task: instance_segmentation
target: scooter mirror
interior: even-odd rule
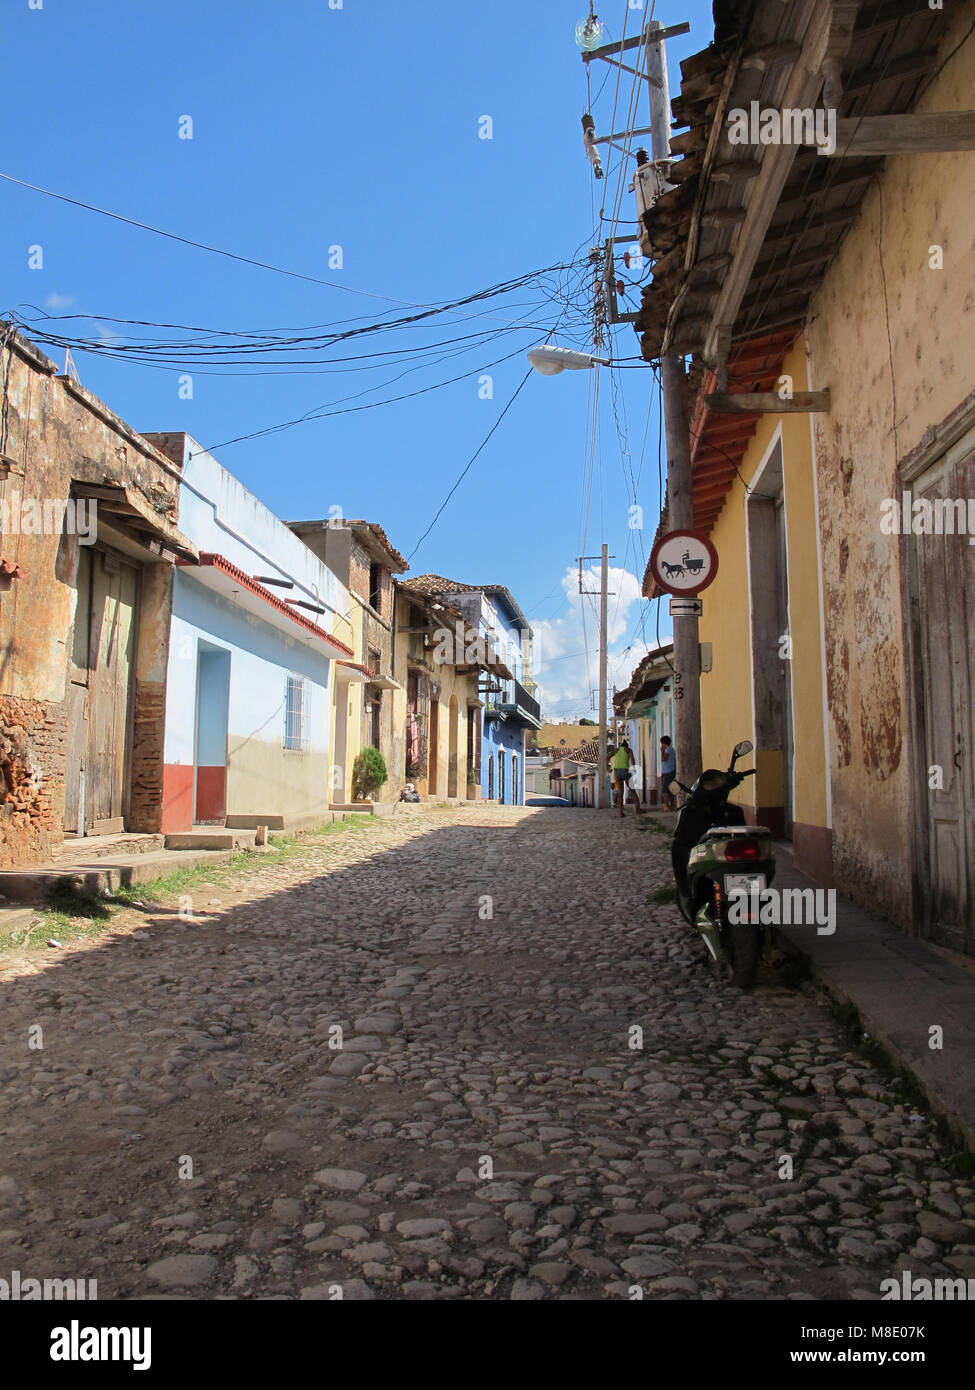
[[[668,789],[671,794],[676,796],[682,789],[679,781],[673,780],[669,785]]]
[[[753,751],[754,746],[752,742],[746,740],[739,743],[735,746],[733,753],[735,760]]]

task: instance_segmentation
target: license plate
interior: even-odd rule
[[[766,888],[766,878],[764,874],[728,874],[724,876],[725,894],[743,890],[749,893],[754,890],[758,892]]]
[[[757,909],[759,905],[758,896],[766,886],[766,877],[762,874],[749,874],[729,874],[724,876],[724,888],[726,900],[733,894],[741,900],[740,895],[745,895],[744,900],[741,904],[743,909],[746,905],[750,910],[753,893]],[[759,923],[758,910],[754,913],[743,914],[740,920]]]

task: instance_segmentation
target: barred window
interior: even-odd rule
[[[289,673],[287,677],[285,708],[284,749],[288,751],[305,752],[308,748],[309,696],[307,679],[301,676]]]

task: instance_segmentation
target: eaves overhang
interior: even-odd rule
[[[215,553],[201,552],[197,563],[179,559],[176,564],[186,568],[193,579],[256,618],[266,623],[284,635],[305,645],[329,658],[344,659],[355,657],[353,650],[285,603],[281,599],[223,556]]]
[[[165,514],[155,510],[145,496],[135,487],[112,483],[96,484],[73,479],[71,486],[71,497],[93,502],[108,526],[121,530],[139,546],[152,551],[157,559],[179,560],[194,563],[198,560],[199,552],[190,539],[181,533]]]
[[[802,325],[810,304],[883,161],[879,156],[847,152],[831,158],[804,144],[782,141],[730,143],[730,112],[833,109],[838,123],[910,112],[934,67],[938,43],[952,17],[949,11],[903,0],[754,0],[754,4],[715,4],[715,43],[681,63],[682,88],[672,104],[676,125],[688,128],[671,139],[671,188],[644,215],[640,246],[654,264],[635,325],[646,361],[668,354],[695,354],[718,373],[720,390],[731,345]]]

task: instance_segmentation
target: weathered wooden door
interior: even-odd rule
[[[86,779],[86,834],[113,833],[123,830],[130,749],[130,704],[138,579],[137,571],[111,552],[95,551],[92,555],[90,640],[89,712],[89,767]]]
[[[965,534],[920,534],[913,537],[920,638],[919,662],[923,697],[924,771],[927,790],[926,827],[929,874],[926,928],[930,937],[951,948],[975,955],[975,707],[975,643],[975,549]],[[975,498],[975,452],[937,466],[914,484],[914,499]]]
[[[67,716],[68,720],[65,783],[65,803],[63,827],[66,836],[85,835],[89,749],[89,714],[90,698],[92,550],[88,547],[79,547],[79,559],[76,586],[77,597],[66,696]]]

